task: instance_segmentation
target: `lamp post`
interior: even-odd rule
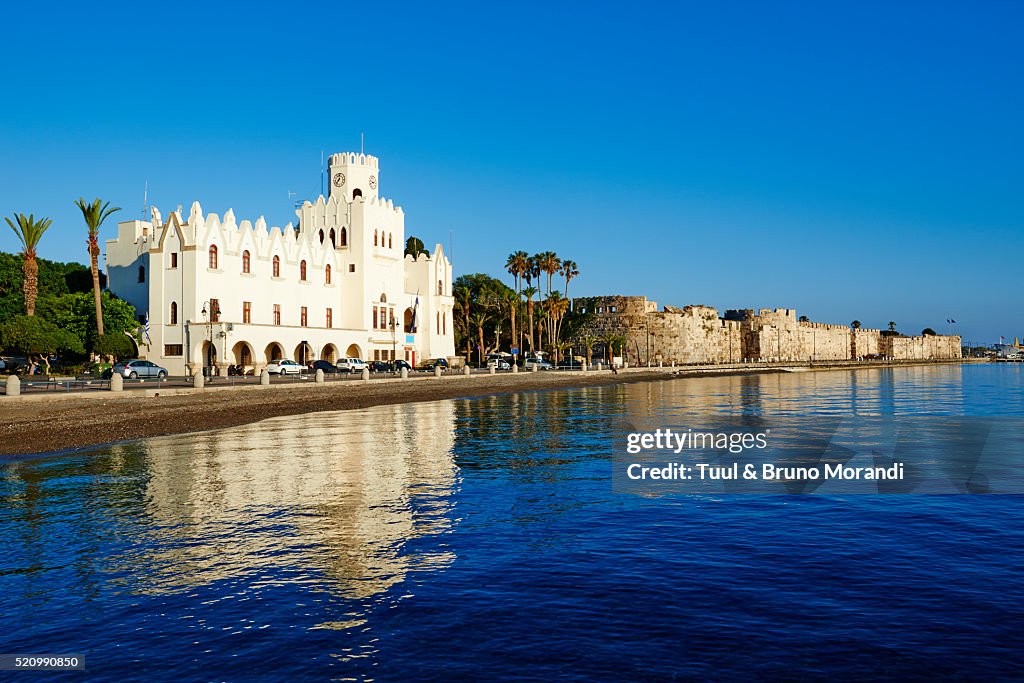
[[[397,361],[397,320],[393,315],[390,319],[390,325],[392,337],[392,362]]]
[[[209,375],[212,376],[212,356],[215,352],[213,338],[213,318],[215,314],[211,300],[206,300],[203,304],[201,313],[207,326],[208,330],[209,348],[204,359],[204,369],[210,367]]]

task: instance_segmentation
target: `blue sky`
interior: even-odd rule
[[[405,207],[408,231],[430,244],[453,237],[456,272],[499,272],[511,250],[553,251],[581,265],[569,294],[642,293],[662,304],[700,303],[725,308],[791,307],[820,321],[883,326],[892,319],[908,334],[955,317],[964,336],[989,342],[1024,332],[1021,266],[1024,160],[1024,7],[1016,3],[900,3],[661,3],[518,3],[503,7],[447,3],[247,3],[243,9],[184,3],[128,3],[99,10],[78,4],[6,7],[0,66],[0,213],[33,212],[54,218],[40,255],[61,260],[86,259],[82,225],[73,198],[100,196],[124,208],[122,219],[141,215],[144,182],[163,213],[198,199],[206,210],[283,224],[294,218],[288,191],[310,198],[320,191],[320,153],[356,149],[365,130],[367,151],[381,157],[381,192]],[[15,251],[14,235],[3,225],[0,250]]]

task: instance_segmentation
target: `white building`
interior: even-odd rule
[[[186,219],[179,209],[163,220],[154,207],[151,220],[120,222],[117,239],[107,241],[107,266],[110,289],[150,320],[149,343],[141,346],[139,355],[167,368],[173,374],[192,373],[205,366],[223,375],[229,365],[236,364],[257,373],[270,361],[287,357],[302,362],[348,356],[369,359],[403,358],[411,362],[454,355],[452,266],[438,243],[428,256],[405,257],[405,216],[401,208],[379,196],[379,159],[365,154],[344,153],[330,156],[330,195],[297,209],[298,225],[268,228],[264,220],[237,222],[233,212],[205,215],[196,201]]]

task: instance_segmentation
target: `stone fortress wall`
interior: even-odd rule
[[[602,358],[605,352],[605,340],[610,334],[624,337],[623,359],[631,365],[659,364],[725,363],[747,361],[811,361],[852,360],[882,357],[903,360],[961,358],[961,340],[959,336],[892,336],[875,329],[866,329],[799,320],[794,309],[728,310],[720,317],[716,308],[700,305],[658,308],[657,303],[640,296],[604,296],[573,299],[574,310],[592,315],[576,341],[587,335],[596,339],[594,358]]]

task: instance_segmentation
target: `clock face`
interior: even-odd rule
[[[333,182],[336,187],[340,187],[344,185],[345,181],[345,175],[339,172],[335,174],[333,178]]]
[[[369,178],[369,186],[371,189],[375,189],[377,185],[377,180],[375,176],[371,175]]]

